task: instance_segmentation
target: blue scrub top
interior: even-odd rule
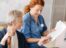
[[[30,13],[26,13],[23,17],[23,23],[22,32],[26,38],[26,39],[29,38],[41,38],[41,33],[42,33],[47,30],[47,27],[44,21],[44,19],[42,15],[39,15],[38,18],[38,22],[36,24],[34,19],[33,16],[30,15]],[[38,48],[38,47],[37,43],[27,43],[29,44],[29,48]]]

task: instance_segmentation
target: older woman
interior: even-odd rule
[[[16,30],[19,29],[20,29],[22,24],[22,13],[21,12],[17,10],[14,10],[9,13],[8,22],[7,28],[2,30],[1,32],[0,30],[0,37],[1,43],[0,44],[0,48],[28,48],[27,45],[24,35],[20,32]]]

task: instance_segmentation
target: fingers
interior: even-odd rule
[[[40,41],[39,39],[38,45],[42,45],[48,43],[48,38],[46,37],[41,37]]]
[[[41,37],[41,38],[38,43],[38,45],[41,45],[49,43],[51,39],[51,37],[52,36],[48,35],[44,37]]]
[[[12,32],[8,32],[8,37],[11,37],[12,36]]]
[[[43,44],[45,44],[49,42],[49,38],[47,37],[45,37],[44,41],[43,39]]]
[[[7,40],[7,44],[10,45],[11,43],[11,37],[9,36]]]
[[[7,28],[7,32],[9,36],[12,36],[13,35],[14,27],[12,26],[8,26]]]
[[[55,27],[54,29],[51,29],[51,33],[52,32],[56,31]]]
[[[7,28],[7,32],[12,32],[12,26],[8,26]]]
[[[46,36],[41,38],[40,42],[42,42],[44,44],[49,43],[51,39],[51,36],[49,35]]]
[[[2,37],[1,44],[4,45],[5,45],[5,43],[8,37],[8,36],[7,32],[3,38]]]
[[[50,40],[52,39],[51,35],[47,35],[46,37]]]

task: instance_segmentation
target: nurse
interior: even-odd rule
[[[31,0],[29,4],[26,6],[24,11],[26,12],[24,12],[25,14],[23,18],[23,25],[22,32],[26,38],[27,42],[28,42],[29,48],[39,48],[38,44],[37,43],[42,40],[41,36],[44,35],[42,36],[46,36],[48,34],[47,29],[47,27],[44,21],[44,19],[42,15],[41,14],[43,8],[45,3],[44,0]],[[43,37],[43,40],[49,39],[47,38],[49,37],[45,37],[44,39]],[[44,41],[44,43],[45,43],[45,42]]]

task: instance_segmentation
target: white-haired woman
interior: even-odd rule
[[[21,12],[17,10],[14,10],[10,12],[8,18],[8,23],[7,28],[2,30],[1,32],[0,30],[0,37],[1,43],[0,44],[0,48],[28,48],[27,45],[24,35],[20,32],[16,30],[19,29],[20,29],[22,24],[22,12]]]

